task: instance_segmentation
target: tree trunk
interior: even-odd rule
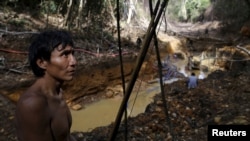
[[[69,3],[67,5],[67,11],[64,21],[64,26],[67,26],[68,24],[70,11],[71,11],[72,4],[72,0],[69,0]]]
[[[133,11],[135,11],[135,7],[133,1],[131,0],[129,2],[128,9],[129,7],[129,10],[127,22],[129,24],[131,20],[133,15]]]
[[[82,16],[81,12],[82,14],[83,4],[83,0],[80,0],[78,11],[78,15],[76,19],[76,28],[80,29],[78,28],[80,28],[80,24],[82,20]]]
[[[187,15],[186,4],[187,0],[182,0],[181,5],[181,9],[179,14],[179,16],[180,14],[183,19],[181,20],[185,20],[183,21],[187,20]]]
[[[116,19],[114,15],[114,9],[110,1],[111,0],[107,0],[107,3],[110,10],[110,14],[112,18],[113,22],[111,23],[116,23]]]

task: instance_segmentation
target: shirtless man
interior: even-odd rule
[[[17,104],[16,115],[15,117],[16,121],[17,135],[19,141],[77,141],[70,134],[70,130],[72,122],[72,119],[70,111],[62,96],[62,91],[61,87],[64,81],[72,80],[74,74],[76,69],[76,60],[74,56],[73,46],[73,41],[70,35],[65,31],[54,30],[56,31],[46,31],[38,35],[38,36],[29,48],[29,58],[30,66],[34,74],[37,78],[33,85],[24,92],[21,96]]]

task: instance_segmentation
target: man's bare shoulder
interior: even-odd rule
[[[31,90],[28,90],[22,94],[17,104],[17,108],[20,110],[25,109],[25,111],[31,111],[29,112],[34,111],[32,112],[37,111],[45,110],[48,105],[47,100],[47,98],[43,95],[35,91]]]

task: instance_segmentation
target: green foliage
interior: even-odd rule
[[[195,19],[201,15],[210,4],[210,0],[188,0],[186,4],[186,8],[188,12],[189,10],[188,14],[188,18],[189,17],[191,18],[188,20],[194,21],[194,19]]]
[[[210,4],[210,0],[186,0],[186,2],[185,4],[183,0],[170,0],[168,6],[167,11],[168,17],[174,20],[178,20],[182,19],[185,20],[192,21],[201,15]],[[186,17],[184,14],[186,13]],[[185,13],[183,13],[184,11]]]
[[[179,0],[178,1],[174,0],[169,0],[169,2],[167,8],[167,14],[170,19],[174,20],[179,19],[179,12],[181,8],[181,1]]]
[[[40,6],[41,10],[40,8],[41,11],[39,11],[45,14],[49,13],[54,14],[57,12],[57,8],[58,4],[54,1],[50,0],[49,1],[45,1],[41,2]]]

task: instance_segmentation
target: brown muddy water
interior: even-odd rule
[[[99,101],[98,102],[87,105],[84,109],[77,111],[71,110],[72,115],[73,119],[73,122],[71,130],[74,131],[90,131],[96,127],[101,126],[105,126],[115,121],[118,111],[122,102],[122,96],[116,96],[116,97],[108,99],[104,99]],[[152,102],[153,98],[155,94],[160,93],[160,84],[156,82],[156,83],[151,84],[147,84],[146,89],[142,90],[138,90],[133,91],[129,99],[127,109],[128,116],[133,117],[139,114],[144,112],[147,105]],[[165,81],[165,83],[169,83],[179,80],[177,79],[171,79],[173,80]]]

